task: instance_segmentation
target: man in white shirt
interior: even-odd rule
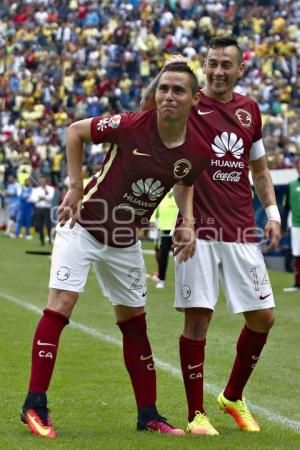
[[[45,244],[45,238],[44,229],[46,226],[49,239],[49,242],[51,242],[51,219],[50,215],[52,204],[53,199],[55,192],[54,188],[48,184],[48,180],[46,176],[41,176],[39,180],[40,185],[33,190],[32,199],[35,205],[36,210],[35,215],[35,221],[36,229],[39,233],[41,245],[44,246]]]

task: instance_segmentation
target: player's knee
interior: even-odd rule
[[[266,326],[269,332],[270,328],[271,329],[275,322],[275,316],[273,312],[267,317],[266,322]]]
[[[265,329],[265,332],[268,332],[272,327],[275,321],[275,317],[274,313],[272,309],[266,309],[268,310],[264,310],[262,315],[261,322]]]
[[[246,313],[245,314],[246,323],[249,329],[261,333],[268,333],[274,324],[275,320],[275,316],[273,310],[271,309],[265,309],[267,310],[254,311]]]
[[[198,318],[200,317],[194,317],[194,318],[190,316],[185,322],[184,331],[184,336],[190,339],[195,340],[202,340],[206,338],[207,330],[208,332],[209,323],[209,319],[206,317]]]
[[[187,308],[185,311],[185,315],[184,336],[190,339],[197,340],[201,340],[205,339],[209,326],[212,317],[213,311],[203,308]]]
[[[49,293],[48,302],[47,307],[62,314],[68,318],[71,316],[74,307],[79,296],[79,293],[64,290],[56,289],[51,289]]]

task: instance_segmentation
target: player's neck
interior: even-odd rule
[[[177,122],[173,122],[157,121],[158,132],[160,137],[163,143],[167,148],[171,149],[177,147],[181,145],[185,142],[186,137],[186,133],[187,127],[186,122],[182,124]]]
[[[202,91],[206,96],[215,100],[222,103],[226,103],[232,100],[233,98],[233,92],[231,91],[221,95],[217,94],[215,94],[212,90],[207,87],[203,87]]]

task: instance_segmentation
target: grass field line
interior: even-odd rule
[[[251,408],[251,410],[257,413],[272,422],[285,428],[289,428],[295,432],[300,434],[300,422],[272,412],[249,401],[248,404]],[[70,327],[80,331],[99,340],[103,341],[122,348],[122,341],[112,336],[102,333],[95,329],[74,321],[70,321]],[[40,315],[42,314],[42,310],[33,304],[24,300],[22,300],[14,296],[0,292],[0,298],[15,304]],[[177,368],[168,363],[158,360],[160,359],[155,358],[155,362],[156,366],[177,378],[181,379],[181,371]],[[216,397],[220,393],[221,389],[215,385],[209,383],[205,383],[205,387],[208,392]]]

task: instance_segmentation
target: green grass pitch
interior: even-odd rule
[[[300,411],[299,407],[300,371],[299,345],[300,341],[300,296],[296,294],[283,294],[281,288],[292,285],[292,275],[276,272],[270,274],[276,298],[276,323],[270,334],[267,346],[245,390],[247,401],[262,429],[260,433],[246,434],[237,429],[231,417],[220,412],[216,406],[216,396],[223,389],[229,375],[235,352],[236,340],[243,323],[243,316],[233,316],[227,312],[224,299],[221,295],[207,338],[205,374],[206,387],[205,402],[207,413],[221,436],[199,437],[191,436],[175,437],[135,431],[136,415],[135,404],[128,376],[123,364],[120,332],[116,326],[111,305],[100,293],[94,275],[91,271],[86,289],[74,311],[72,324],[63,333],[55,371],[48,397],[52,420],[59,434],[58,438],[52,441],[34,437],[19,420],[19,412],[27,389],[32,337],[41,310],[46,304],[50,260],[48,256],[26,254],[25,250],[39,250],[38,241],[9,240],[0,235],[0,396],[1,402],[0,425],[0,449],[15,450],[51,449],[60,450],[163,450],[174,449],[255,450],[300,449]],[[166,289],[155,289],[153,282],[149,281],[147,311],[149,336],[157,363],[158,395],[157,404],[160,412],[174,425],[185,428],[187,412],[184,389],[179,371],[178,338],[181,333],[183,315],[173,310],[174,274],[173,262],[170,261]],[[145,255],[147,271],[153,273],[156,267],[154,256]],[[146,248],[153,248],[152,243],[145,243]]]

